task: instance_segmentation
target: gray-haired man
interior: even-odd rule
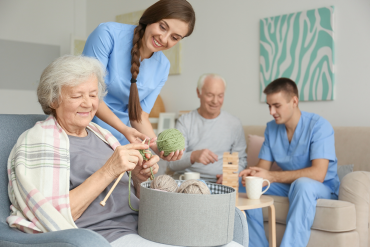
[[[186,145],[185,152],[181,160],[168,162],[169,168],[177,173],[190,172],[200,172],[201,178],[207,181],[212,182],[222,183],[222,175],[223,153],[228,151],[239,152],[239,172],[246,167],[246,143],[243,130],[242,125],[239,119],[226,112],[221,110],[223,103],[226,86],[226,82],[221,76],[214,74],[206,74],[201,76],[198,82],[197,93],[200,103],[200,107],[180,117],[176,124],[176,128],[182,132],[185,137],[185,143]]]

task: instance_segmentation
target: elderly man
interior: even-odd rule
[[[242,126],[240,120],[225,111],[221,111],[224,99],[224,95],[226,87],[226,82],[221,76],[214,74],[206,74],[201,76],[198,82],[197,93],[200,103],[200,107],[180,117],[176,124],[176,128],[182,132],[186,140],[186,151],[181,160],[169,162],[169,168],[177,173],[190,172],[200,172],[201,178],[207,181],[221,183],[222,181],[222,175],[223,153],[231,151],[239,153],[239,172],[246,167],[246,143]]]

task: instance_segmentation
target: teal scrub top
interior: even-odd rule
[[[334,194],[338,195],[339,191],[339,179],[337,173],[337,160],[335,152],[334,131],[329,122],[317,114],[304,112],[302,110],[300,119],[290,143],[288,139],[286,129],[284,124],[277,124],[274,120],[268,123],[265,132],[265,140],[259,154],[259,158],[268,161],[274,162],[285,171],[298,170],[312,166],[312,160],[317,159],[329,159],[329,165],[325,179],[323,183],[331,189]]]
[[[87,40],[82,54],[86,56],[97,58],[107,70],[107,74],[105,80],[108,92],[104,99],[106,104],[125,125],[130,126],[128,111],[128,104],[131,81],[131,53],[134,28],[137,26],[112,22],[100,24],[89,36]],[[149,114],[161,89],[167,80],[170,67],[169,61],[161,51],[153,53],[151,57],[142,61],[141,62],[137,79],[137,85],[141,106],[144,112]],[[102,127],[109,130],[118,140],[123,145],[129,143],[125,136],[98,118],[94,116],[93,121]]]

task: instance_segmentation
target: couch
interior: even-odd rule
[[[7,163],[8,157],[12,148],[21,134],[26,130],[32,127],[37,121],[41,121],[45,119],[46,115],[16,115],[0,114],[0,246],[9,247],[31,246],[44,247],[52,246],[59,247],[71,247],[75,246],[84,247],[105,247],[112,246],[102,236],[88,229],[74,229],[38,234],[27,234],[13,228],[10,228],[5,219],[10,215],[10,202],[8,196],[8,184]],[[236,209],[235,214],[234,230],[233,241],[237,242],[244,246],[248,246],[248,232],[245,217],[240,210]]]
[[[348,173],[341,181],[339,196],[339,200],[331,200],[319,199],[317,203],[316,213],[309,242],[307,247],[339,247],[343,246],[360,247],[366,247],[370,246],[369,212],[370,194],[370,127],[334,127],[335,137],[335,146],[338,163],[338,167],[353,164],[353,172]],[[264,136],[265,126],[244,126],[244,130],[247,143],[247,152],[248,166],[254,166],[258,160],[259,145],[253,138]],[[287,197],[272,196],[274,199],[274,203],[276,211],[276,226],[277,246],[280,245],[285,229],[286,219],[288,212],[289,202]],[[268,213],[265,209],[263,213],[265,224],[265,229],[268,234]]]

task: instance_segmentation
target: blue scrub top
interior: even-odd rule
[[[128,112],[128,103],[130,90],[131,70],[131,53],[134,28],[137,26],[112,22],[100,24],[89,36],[84,47],[83,55],[97,58],[107,70],[107,74],[105,80],[108,92],[104,99],[106,104],[125,125],[130,126]],[[161,51],[154,53],[151,57],[142,61],[141,62],[137,79],[137,84],[141,107],[146,113],[150,113],[156,99],[168,77],[170,66],[169,61]],[[123,145],[129,143],[125,136],[95,116],[93,121],[102,127],[109,130],[118,140]]]
[[[286,129],[284,124],[277,124],[274,120],[268,123],[265,132],[265,140],[259,154],[259,158],[265,160],[273,162],[274,161],[285,171],[297,170],[309,167],[311,167],[312,163],[311,161],[315,159],[329,159],[329,165],[325,179],[323,183],[330,188],[337,196],[339,192],[339,179],[337,175],[337,160],[335,152],[334,131],[329,122],[317,114],[305,112],[301,111],[301,116],[291,141],[290,144],[288,139]]]

